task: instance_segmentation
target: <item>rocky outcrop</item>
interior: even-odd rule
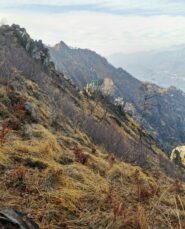
[[[33,40],[29,35],[26,30],[27,29],[22,28],[18,25],[14,25],[16,24],[12,25],[12,30],[13,28],[14,32],[18,39],[21,44],[31,56],[34,59],[41,61],[41,63],[47,66],[50,64],[50,58],[49,53],[47,47],[43,44],[41,40]]]
[[[40,116],[39,118],[38,113],[31,102],[26,101],[24,105],[24,108],[27,114],[30,115],[30,119],[31,118],[33,122],[39,122],[40,120]]]

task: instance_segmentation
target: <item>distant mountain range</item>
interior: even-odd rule
[[[114,97],[122,97],[124,101],[128,104],[129,109],[132,108],[132,115],[150,132],[165,150],[169,153],[175,146],[185,144],[185,94],[181,91],[173,87],[166,89],[162,88],[150,83],[143,83],[121,68],[116,68],[112,65],[103,57],[94,52],[87,49],[76,49],[68,47],[63,41],[58,44],[49,48],[51,58],[58,70],[68,77],[80,88],[84,87],[85,85],[93,80],[103,80],[107,78],[111,79],[114,83],[115,87],[115,92]],[[146,104],[146,98],[150,98]],[[150,108],[145,108],[147,104]]]
[[[118,67],[122,67],[128,71],[137,78],[143,81],[149,81],[157,84],[164,87],[174,86],[184,91],[185,91],[185,45],[180,45],[178,46],[173,46],[169,48],[163,50],[144,52],[140,52],[131,54],[115,53],[108,57],[108,60],[113,64]]]

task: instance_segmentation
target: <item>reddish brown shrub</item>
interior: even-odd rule
[[[87,162],[89,158],[89,155],[84,154],[82,151],[83,150],[78,147],[75,147],[74,151],[73,152],[75,156],[75,160],[80,163],[85,165]]]
[[[26,113],[24,107],[25,102],[26,102],[25,98],[22,97],[18,103],[14,105],[12,109],[14,113],[15,116],[19,119],[23,119],[24,118]]]
[[[116,160],[115,156],[111,155],[108,157],[108,159],[110,163],[111,168],[113,165],[116,161]]]
[[[136,184],[137,188],[137,199],[140,201],[146,201],[152,198],[153,198],[157,191],[157,188],[153,186],[143,179],[142,180],[139,176],[139,171],[136,170],[135,177]]]
[[[172,186],[171,191],[177,194],[182,192],[183,190],[183,186],[181,181],[177,180],[175,180],[174,184]]]
[[[136,225],[138,229],[147,229],[149,228],[148,221],[148,220],[146,216],[145,210],[142,206],[138,206],[137,208],[136,215]]]
[[[18,166],[14,171],[13,170],[11,174],[10,174],[12,179],[15,180],[23,180],[25,177],[26,172],[26,168],[23,166]]]
[[[115,195],[111,195],[111,200],[112,208],[114,215],[115,219],[117,218],[115,217],[121,216],[125,215],[124,214],[123,206],[120,200],[118,200],[118,199]]]
[[[0,131],[0,143],[4,143],[5,141],[5,139],[7,135],[12,129],[8,126],[7,122],[4,122],[2,125],[2,129]]]
[[[25,167],[23,166],[20,166],[16,167],[17,168],[11,170],[5,174],[6,178],[6,183],[8,187],[13,187],[18,188],[22,191],[25,191],[26,189],[26,173],[27,171]]]

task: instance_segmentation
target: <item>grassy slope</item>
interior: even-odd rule
[[[157,165],[150,171],[143,170],[139,167],[119,161],[106,152],[102,147],[93,144],[92,140],[84,133],[79,130],[74,130],[72,123],[65,116],[61,125],[63,131],[57,131],[52,127],[51,122],[52,113],[50,106],[46,105],[46,101],[36,84],[23,78],[18,92],[2,86],[0,88],[0,120],[1,126],[8,121],[11,128],[7,129],[5,136],[3,136],[3,129],[0,130],[1,141],[0,152],[0,205],[15,208],[29,214],[39,223],[40,227],[44,229],[67,228],[105,228],[109,229],[126,228],[181,228],[185,227],[185,213],[184,209],[185,201],[184,193],[185,189],[183,185],[168,178],[158,169]],[[34,122],[29,114],[25,113],[21,105],[21,98],[32,103],[39,117],[39,122]],[[128,125],[122,127],[116,126],[124,135],[126,139],[138,134],[130,119]],[[12,96],[18,98],[16,104],[10,106]],[[101,115],[101,106],[96,110],[96,115]],[[85,97],[83,106],[87,106]]]

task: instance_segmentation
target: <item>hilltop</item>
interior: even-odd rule
[[[48,51],[42,42],[33,41],[25,30],[16,25],[0,27],[0,61],[1,65],[0,78],[0,181],[1,188],[0,193],[0,207],[13,208],[31,216],[41,229],[74,228],[105,228],[109,229],[124,228],[183,228],[185,224],[184,217],[185,191],[183,169],[177,166],[170,161],[152,136],[144,129],[127,113],[121,112],[119,108],[104,98],[97,101],[84,92],[77,90],[64,74],[58,72],[51,61]]]

